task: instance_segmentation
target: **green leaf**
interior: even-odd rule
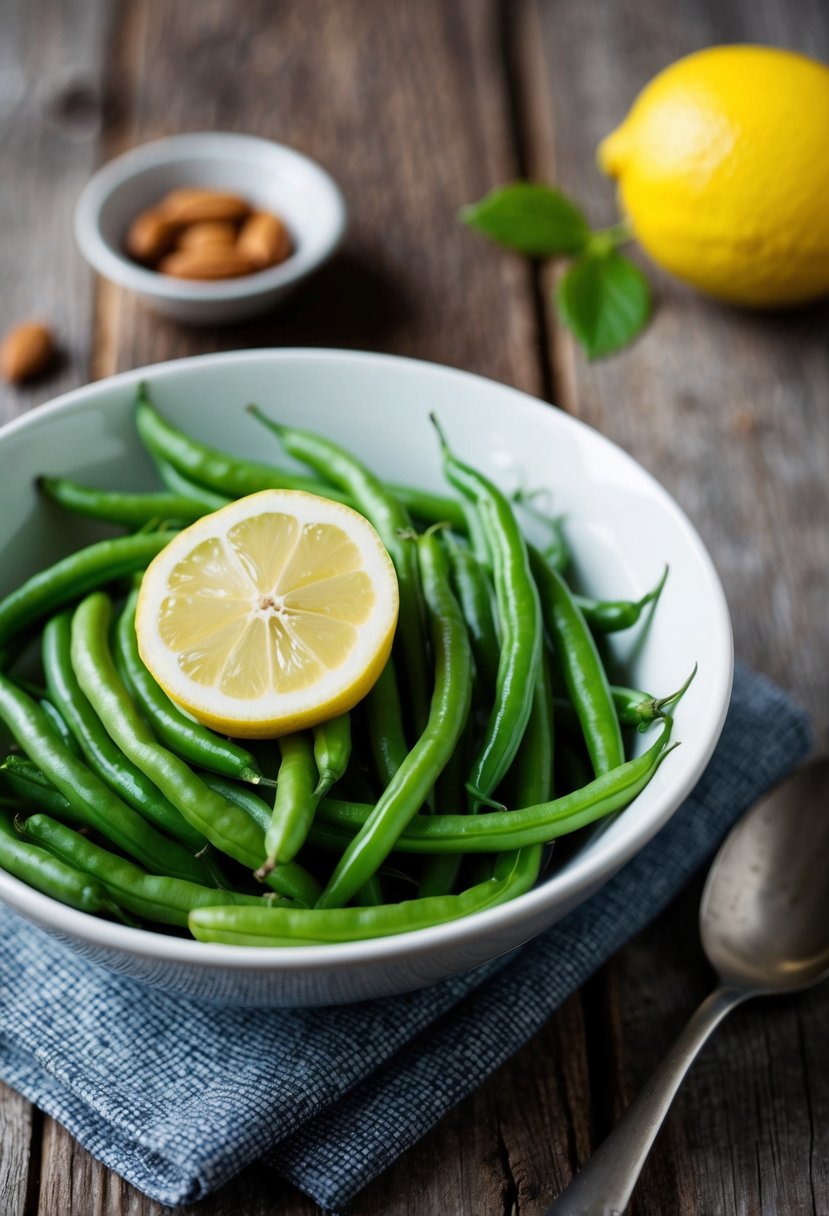
[[[463,209],[459,217],[464,223],[500,243],[529,256],[542,257],[552,255],[578,253],[584,249],[590,237],[590,228],[581,210],[561,193],[545,185],[520,182],[495,190],[477,203]]]
[[[598,256],[587,254],[575,261],[560,279],[557,292],[558,309],[562,320],[572,331],[591,359],[609,354],[628,344],[645,326],[651,310],[651,294],[647,279],[627,257],[615,251]]]

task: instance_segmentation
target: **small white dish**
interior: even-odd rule
[[[519,484],[548,492],[551,509],[565,516],[581,579],[597,596],[636,597],[655,584],[667,560],[671,572],[646,634],[642,625],[611,640],[629,683],[661,696],[679,687],[698,661],[698,675],[675,711],[674,738],[681,741],[630,807],[580,835],[578,847],[529,893],[499,907],[453,922],[393,937],[327,946],[257,949],[207,944],[102,920],[66,907],[0,871],[0,899],[99,963],[192,999],[240,1005],[326,1005],[401,993],[475,967],[528,941],[592,895],[664,825],[698,780],[720,735],[730,695],[733,661],[730,622],[721,584],[700,538],[669,494],[625,452],[581,422],[507,386],[446,367],[396,357],[326,350],[269,350],[214,354],[131,371],[69,393],[0,429],[0,547],[0,595],[46,565],[101,535],[101,530],[44,502],[33,484],[37,474],[65,475],[101,487],[148,489],[158,483],[134,431],[133,410],[137,382],[147,380],[154,402],[169,420],[208,443],[257,460],[281,459],[277,447],[243,408],[251,400],[285,423],[314,428],[350,447],[387,479],[446,491],[430,410],[437,412],[453,449],[511,491]],[[652,735],[636,735],[635,748],[645,749]]]
[[[132,291],[157,312],[191,324],[218,324],[238,322],[273,307],[332,254],[342,237],[346,221],[346,207],[342,193],[330,175],[311,159],[281,144],[251,136],[217,131],[172,136],[138,147],[109,162],[91,178],[78,199],[75,210],[75,236],[83,255],[99,274]],[[237,193],[257,207],[277,213],[284,219],[294,241],[294,252],[281,264],[243,277],[211,281],[180,280],[135,263],[124,251],[124,239],[129,226],[139,213],[156,205],[167,192],[186,185],[206,186]]]

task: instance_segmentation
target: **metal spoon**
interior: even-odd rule
[[[719,986],[700,1006],[655,1072],[588,1163],[546,1213],[550,1216],[622,1216],[644,1163],[686,1071],[713,1030],[736,1005],[753,996],[795,992],[812,986],[829,975],[829,885],[825,860],[829,854],[829,759],[806,765],[754,806],[738,822],[720,848],[706,881],[700,908],[700,934],[706,954],[719,976]]]

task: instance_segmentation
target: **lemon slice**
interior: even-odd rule
[[[143,661],[169,697],[203,723],[229,735],[248,738],[275,737],[325,720],[351,709],[375,683],[390,652],[398,611],[398,586],[392,561],[372,525],[350,507],[301,491],[265,490],[229,504],[185,529],[151,561],[143,580],[136,613],[137,640]]]

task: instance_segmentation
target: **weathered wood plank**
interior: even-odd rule
[[[423,1216],[427,1213],[519,1213],[523,1216],[540,1216],[590,1150],[590,1097],[580,997],[574,997],[518,1055],[450,1114],[427,1137],[359,1195],[350,1208],[356,1216]],[[121,1216],[180,1216],[197,1209],[201,1216],[265,1216],[274,1211],[275,1196],[284,1216],[311,1216],[318,1208],[309,1200],[265,1170],[250,1169],[193,1208],[166,1208],[144,1197],[93,1159],[59,1124],[47,1119],[42,1152],[39,1216],[79,1214],[95,1216],[118,1212]]]
[[[197,6],[157,5],[135,0],[115,57],[121,118],[107,146],[112,151],[178,130],[222,127],[282,140],[320,160],[340,182],[350,206],[350,225],[342,252],[287,309],[250,326],[222,330],[187,330],[148,315],[133,299],[102,296],[101,307],[118,314],[100,331],[110,336],[96,363],[101,372],[202,351],[260,345],[332,345],[390,351],[455,364],[534,390],[539,386],[534,320],[524,266],[509,262],[456,224],[457,209],[515,170],[505,113],[497,7],[491,2],[401,4],[296,2],[274,6],[260,0],[246,6],[244,23],[227,0],[205,0]]]
[[[570,1000],[540,1033],[476,1092],[454,1110],[427,1137],[370,1186],[354,1201],[354,1216],[418,1216],[422,1213],[519,1213],[523,1216],[540,1216],[590,1150],[590,1098],[581,1001],[578,996]]]
[[[657,297],[656,317],[636,345],[614,357],[591,364],[550,318],[557,402],[618,441],[667,485],[699,529],[721,573],[731,607],[738,653],[794,692],[814,714],[823,747],[829,739],[829,691],[822,659],[829,646],[829,617],[824,610],[829,562],[829,486],[825,474],[829,449],[829,365],[825,352],[827,304],[789,314],[756,315],[708,301],[647,264]],[[525,113],[553,115],[554,148],[536,122],[530,132],[529,171],[538,178],[554,180],[583,202],[596,224],[614,219],[613,187],[594,166],[595,145],[621,120],[639,89],[665,64],[706,44],[735,40],[780,42],[829,58],[829,18],[825,9],[808,0],[792,4],[685,5],[668,15],[656,0],[629,0],[613,5],[583,5],[574,0],[541,0],[525,14],[528,37]]]
[[[319,1209],[304,1196],[284,1184],[268,1171],[253,1169],[246,1170],[230,1183],[195,1206],[173,1208],[155,1203],[129,1185],[116,1174],[103,1168],[59,1123],[46,1119],[41,1167],[42,1177],[37,1216],[133,1216],[179,1216],[196,1211],[203,1216],[270,1216],[276,1210],[295,1216],[313,1216]]]
[[[0,39],[0,150],[4,167],[3,191],[0,195],[0,277],[4,286],[0,302],[0,333],[30,317],[42,318],[55,330],[62,356],[54,370],[30,386],[15,388],[0,384],[0,421],[5,421],[36,404],[87,380],[91,350],[92,278],[75,246],[71,218],[76,198],[95,165],[103,101],[101,66],[107,7],[104,0],[71,0],[55,7],[46,0],[11,0],[3,8],[3,35]]]
[[[4,1216],[24,1216],[30,1183],[29,1162],[33,1139],[33,1111],[31,1106],[18,1094],[0,1082],[0,1196]]]
[[[829,1088],[826,1084],[825,1022],[828,998],[823,990],[797,997],[753,1002],[733,1014],[704,1049],[679,1095],[637,1189],[633,1211],[639,1216],[668,1211],[746,1216],[758,1212],[809,1216],[824,1210],[829,1186]],[[673,916],[662,918],[616,959],[609,971],[612,1046],[618,1060],[621,1080],[614,1096],[614,1115],[618,1115],[661,1058],[695,1006],[711,988],[714,980],[704,963],[695,925],[701,880],[682,898]]]
[[[91,343],[92,279],[75,247],[72,231],[72,211],[77,194],[95,164],[102,97],[100,71],[106,12],[104,3],[73,0],[56,7],[43,0],[10,0],[3,8],[3,34],[0,40],[0,152],[4,166],[0,208],[0,281],[0,333],[29,316],[42,318],[56,330],[62,358],[49,374],[28,387],[14,388],[0,383],[0,422],[6,421],[38,403],[87,379]],[[37,1184],[36,1172],[29,1174],[29,1152],[38,1153],[37,1134],[39,1124],[27,1102],[0,1084],[0,1206],[9,1216],[26,1211]]]
[[[156,319],[115,288],[99,285],[94,369],[99,376],[129,366],[226,347],[304,344],[367,347],[454,363],[536,391],[541,387],[536,319],[527,267],[507,260],[457,225],[455,211],[516,170],[506,97],[500,8],[489,0],[455,4],[386,5],[379,2],[251,4],[242,23],[227,0],[207,0],[195,8],[133,0],[121,9],[109,59],[113,117],[103,132],[104,155],[172,131],[216,127],[244,130],[283,140],[320,159],[341,183],[352,206],[351,226],[342,254],[306,288],[291,309],[244,328],[196,332]],[[588,1150],[590,1109],[581,1008],[578,998],[517,1058],[359,1198],[353,1210],[361,1214],[508,1211],[537,1212]],[[136,1216],[160,1216],[162,1209],[119,1183],[53,1125],[43,1161],[44,1193],[67,1216],[102,1209],[107,1202]],[[272,1212],[277,1193],[280,1212],[305,1216],[314,1206],[264,1172],[252,1171],[198,1207],[206,1214]]]
[[[824,665],[829,626],[824,608],[829,587],[829,494],[824,473],[829,455],[829,368],[825,354],[826,305],[787,315],[752,316],[703,299],[641,260],[657,292],[657,311],[649,331],[631,348],[611,359],[589,364],[548,310],[556,401],[617,440],[667,484],[699,528],[721,572],[732,610],[738,653],[794,691],[813,713],[823,746],[829,734],[829,694]],[[739,1012],[720,1032],[695,1067],[659,1140],[637,1190],[633,1210],[640,1216],[660,1213],[809,1213],[824,1210],[827,1192],[825,1135],[829,1105],[829,1060],[824,1033],[827,993],[819,991],[785,1005],[759,1004]],[[622,117],[641,86],[665,64],[701,46],[722,41],[776,41],[829,59],[829,25],[825,10],[812,2],[683,6],[668,13],[653,0],[631,0],[611,6],[580,5],[574,0],[535,0],[520,7],[527,167],[531,175],[556,182],[584,202],[594,222],[605,223],[614,217],[613,191],[593,163],[595,145]],[[604,1007],[589,1008],[589,1049],[595,1087],[602,1085],[596,1062],[605,1070],[607,1120],[617,1117],[712,982],[695,935],[697,889],[613,962],[603,978]],[[549,268],[544,275],[547,295],[555,277]]]

